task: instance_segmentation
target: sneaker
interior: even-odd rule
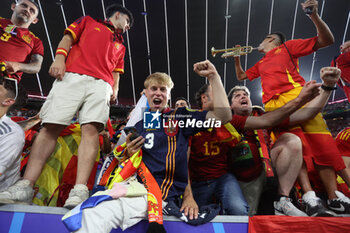
[[[31,204],[33,197],[34,191],[30,185],[30,181],[28,180],[20,180],[15,183],[15,184],[11,186],[6,190],[0,192],[0,203],[5,204],[15,204],[13,203],[22,204]]]
[[[306,211],[307,215],[315,217],[330,217],[335,216],[335,213],[325,208],[322,201],[319,197],[317,197],[314,191],[309,191],[302,196],[303,203],[305,208],[305,213]]]
[[[86,200],[89,196],[89,191],[87,186],[82,184],[76,184],[73,189],[70,190],[69,196],[65,203],[64,207],[70,209],[74,208],[76,206]]]
[[[274,202],[275,215],[279,215],[296,216],[309,216],[294,206],[291,201],[290,198],[282,196],[279,201],[274,201]]]
[[[345,216],[350,216],[350,199],[347,197],[342,193],[338,191],[335,191],[337,198],[330,200],[327,201],[328,207],[330,209],[336,213]]]

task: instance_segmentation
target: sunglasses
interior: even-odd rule
[[[15,95],[14,100],[16,100],[18,96],[18,83],[17,79],[13,78],[5,77],[0,77],[0,85],[4,85],[3,84],[5,80],[5,79],[9,81],[14,81],[15,85]]]

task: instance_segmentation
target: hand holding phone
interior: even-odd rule
[[[309,6],[309,7],[304,8],[304,13],[308,15],[311,15],[313,11],[313,6]],[[305,0],[304,3],[308,1],[306,0]]]
[[[127,134],[132,133],[131,138],[130,136],[130,141],[132,141],[138,137],[140,136],[137,131],[135,127],[131,126],[127,126],[129,127],[126,127],[123,129],[126,135],[129,135]]]
[[[305,14],[310,15],[311,15],[313,11],[313,7],[306,7],[304,11]]]

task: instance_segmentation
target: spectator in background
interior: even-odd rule
[[[176,97],[175,104],[175,109],[180,108],[178,107],[182,107],[191,108],[190,104],[186,98],[182,97],[178,97],[177,99]]]

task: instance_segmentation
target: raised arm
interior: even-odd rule
[[[228,100],[226,94],[225,90],[222,84],[221,79],[214,65],[210,61],[206,60],[206,61],[199,62],[194,64],[194,71],[199,75],[203,77],[207,77],[210,84],[212,88],[213,100],[214,110],[207,112],[206,119],[213,118],[221,121],[222,125],[227,123],[232,119],[232,115]]]
[[[241,65],[240,58],[240,56],[235,56],[234,59],[235,65],[235,69],[237,80],[242,81],[247,79],[247,76]],[[241,47],[238,45],[234,46],[237,47]]]
[[[65,68],[66,68],[65,64],[66,56],[62,54],[56,54],[55,59],[51,66],[49,70],[49,73],[51,76],[60,80],[62,80],[63,77],[65,73]],[[67,53],[68,53],[73,43],[73,37],[69,34],[65,34],[60,42],[58,46],[58,48],[61,48],[67,51]]]
[[[334,37],[328,26],[320,17],[318,13],[318,1],[314,0],[308,0],[303,3],[301,3],[303,10],[308,7],[312,7],[313,10],[310,16],[309,16],[312,21],[314,24],[317,30],[318,38],[316,43],[314,47],[315,50],[328,46],[334,43]]]
[[[294,99],[289,102],[282,107],[275,110],[269,112],[261,116],[256,117],[252,116],[248,117],[245,124],[244,129],[253,129],[270,128],[278,125],[289,116],[301,107],[314,98],[319,94],[319,88],[321,84],[317,84],[315,80],[306,83],[299,95]]]
[[[320,95],[308,103],[304,108],[300,109],[291,115],[290,118],[289,124],[292,126],[314,118],[324,107],[327,103],[330,96],[338,80],[339,80],[341,71],[335,67],[325,67],[320,70],[320,75],[323,82],[320,92]]]

